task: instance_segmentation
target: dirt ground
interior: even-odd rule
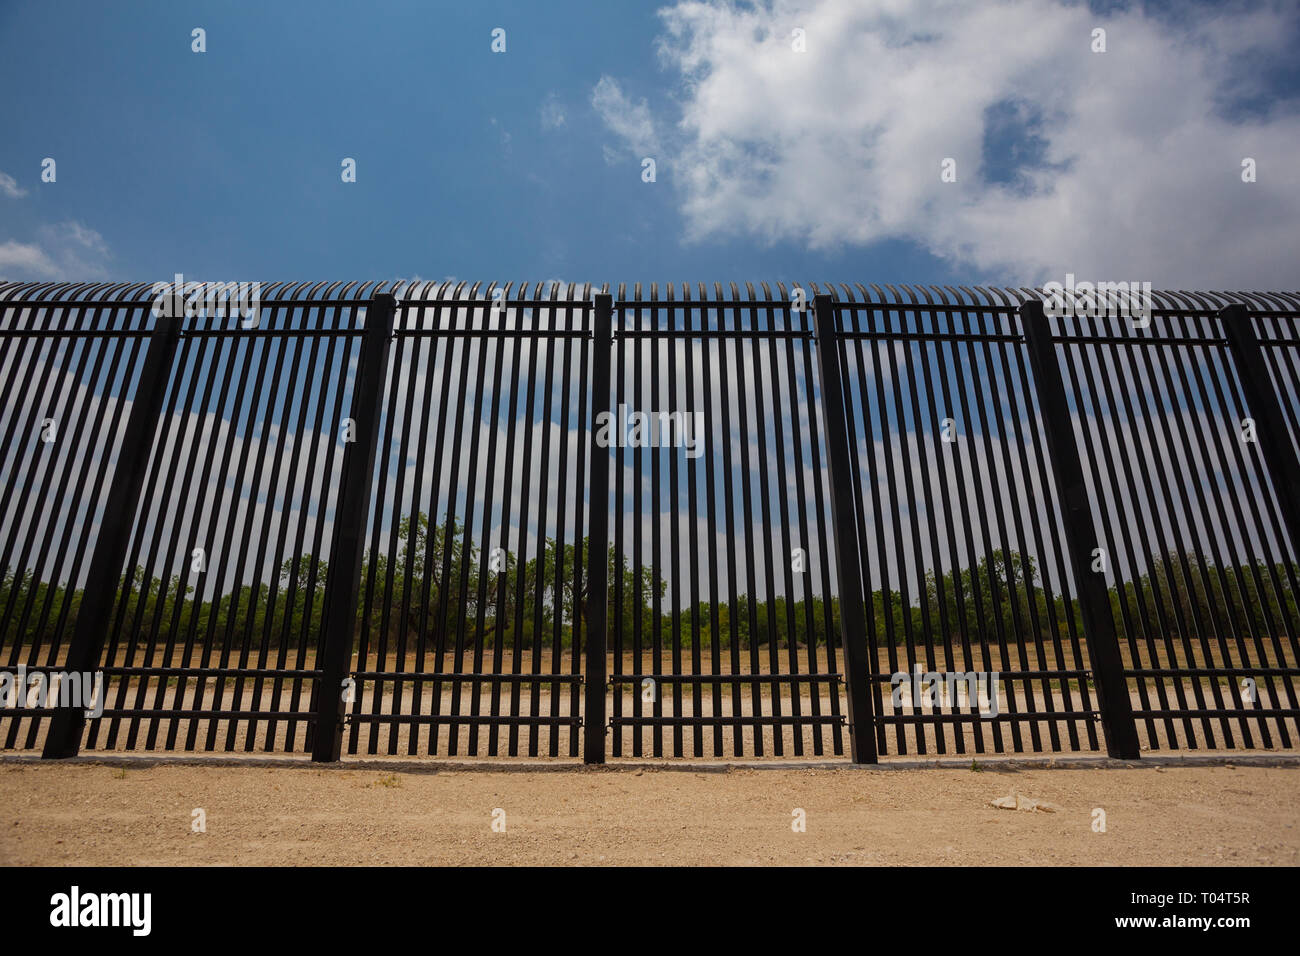
[[[984,768],[729,768],[641,765],[586,769],[427,768],[200,765],[160,762],[45,764],[0,760],[0,864],[13,865],[466,865],[946,865],[1300,865],[1300,765],[1259,765],[1051,768],[991,764]],[[1013,794],[1055,805],[1055,812],[996,809],[991,800]],[[193,833],[194,810],[203,809],[207,832]],[[795,810],[804,810],[806,832],[794,832]],[[1105,812],[1105,832],[1094,831],[1097,807]]]

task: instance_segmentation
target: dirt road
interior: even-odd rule
[[[366,769],[166,764],[47,764],[0,761],[0,863],[25,865],[214,864],[580,865],[1031,864],[1090,865],[1187,864],[1300,865],[1300,765],[1055,769],[732,769],[723,771],[645,767],[522,771]],[[1013,794],[1055,805],[1055,812],[996,809],[989,802]],[[1105,832],[1094,831],[1097,808],[1105,812]],[[202,809],[206,832],[194,832],[196,809]],[[801,809],[806,832],[794,831]]]

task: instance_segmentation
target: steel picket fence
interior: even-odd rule
[[[229,751],[309,754],[322,762],[359,755],[582,758],[804,758],[1098,751],[1129,759],[1152,750],[1293,749],[1300,738],[1298,568],[1300,545],[1300,297],[1292,293],[1152,293],[1149,315],[1118,315],[1040,290],[804,283],[582,285],[397,282],[267,283],[244,314],[215,309],[210,284],[163,294],[159,284],[0,283],[0,563],[0,737],[4,749],[62,757],[85,751]]]

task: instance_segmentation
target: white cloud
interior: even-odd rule
[[[0,274],[22,277],[49,277],[58,273],[58,267],[38,245],[21,243],[14,240],[9,240],[0,245]]]
[[[550,130],[562,128],[566,125],[566,112],[555,93],[551,91],[543,101],[540,111],[540,117],[541,125],[544,130]]]
[[[9,240],[0,244],[0,276],[13,279],[49,279],[92,280],[107,276],[106,263],[112,257],[107,244],[99,233],[75,221],[69,221],[50,226],[42,226],[37,231],[37,241],[30,243]]]
[[[0,193],[9,198],[20,198],[26,195],[27,191],[19,187],[15,179],[2,171],[0,171]]]
[[[891,239],[913,240],[939,257],[979,270],[990,280],[1026,283],[1074,274],[1099,279],[1152,281],[1157,287],[1297,287],[1293,226],[1300,212],[1300,112],[1252,85],[1260,66],[1283,59],[1296,29],[1296,10],[1281,3],[1179,10],[1177,23],[1129,10],[1100,15],[1056,0],[854,4],[823,0],[778,0],[746,6],[685,1],[661,12],[666,29],[658,44],[662,63],[680,78],[676,124],[663,146],[674,162],[688,241],[734,235],[826,248]],[[635,149],[654,139],[655,118],[606,75],[596,86],[591,100],[611,131]],[[1023,153],[1009,176],[984,154],[990,116],[1000,108],[1029,121],[1040,148]],[[941,183],[940,162],[955,157],[959,182]],[[1108,53],[1091,53],[1092,29],[1106,28]],[[1258,161],[1258,182],[1241,182],[1242,158]],[[795,26],[806,30],[807,53],[794,52],[790,37]],[[1246,112],[1230,103],[1266,104]]]
[[[654,155],[657,140],[655,125],[645,99],[635,102],[625,96],[618,82],[609,76],[602,76],[592,92],[591,104],[608,128],[617,136],[639,157]],[[611,151],[606,146],[605,155],[608,162],[611,157]]]

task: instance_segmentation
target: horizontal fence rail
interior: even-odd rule
[[[1300,740],[1300,561],[1300,294],[1152,292],[1147,312],[1107,309],[1078,291],[822,284],[588,286],[396,282],[239,285],[0,283],[0,746],[58,757],[85,751],[258,751],[336,760],[354,755],[750,759],[1094,751],[1130,758],[1149,751],[1295,748]]]

